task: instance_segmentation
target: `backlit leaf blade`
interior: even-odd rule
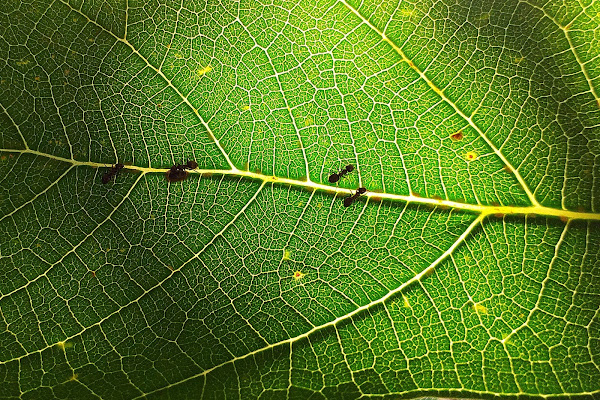
[[[129,1],[6,3],[0,6],[0,169],[0,304],[0,396],[7,398],[371,398],[437,396],[502,397],[537,396],[594,398],[598,393],[599,225],[598,154],[600,60],[596,38],[600,24],[598,1],[576,2],[363,2],[178,4]],[[164,174],[172,164],[196,159],[200,167],[183,183],[167,183]],[[109,164],[126,161],[128,166],[108,184],[99,183]],[[361,185],[369,191],[347,209],[341,201]],[[327,178],[349,163],[356,167],[335,186]]]

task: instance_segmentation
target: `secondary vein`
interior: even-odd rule
[[[514,173],[515,177],[532,204],[539,207],[539,203],[525,181],[518,171],[506,158],[489,138],[485,134],[477,124],[473,121],[471,117],[463,113],[461,109],[445,95],[443,91],[439,88],[404,54],[403,50],[381,31],[352,6],[344,0],[339,0],[343,4],[364,23],[383,38],[381,39],[386,42],[401,56],[402,60],[408,64],[410,68],[416,72],[440,98],[453,108],[458,115],[466,121],[476,131],[503,163],[509,167]]]

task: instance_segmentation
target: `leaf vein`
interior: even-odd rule
[[[387,42],[401,57],[428,85],[441,99],[453,108],[458,115],[466,121],[474,130],[478,132],[480,136],[487,144],[502,162],[514,171],[514,175],[529,199],[532,205],[536,206],[540,205],[529,187],[523,178],[504,155],[473,120],[471,116],[465,115],[459,107],[444,94],[443,90],[439,89],[404,53],[402,49],[397,45],[357,10],[345,0],[339,0],[343,4],[375,32],[381,36],[383,41]]]

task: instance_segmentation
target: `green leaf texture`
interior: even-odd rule
[[[598,398],[600,391],[600,1],[594,0],[211,1],[74,0],[32,1],[3,0],[0,9],[0,399],[392,399],[421,397]],[[166,182],[165,171],[189,158],[200,164],[184,182]],[[111,183],[101,185],[101,176],[117,161],[129,164]],[[356,169],[332,185],[327,178],[349,163]],[[342,201],[360,186],[369,190],[347,208]]]

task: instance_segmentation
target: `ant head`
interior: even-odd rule
[[[347,165],[345,168],[347,172],[352,172],[354,169],[353,165]]]
[[[196,161],[188,160],[186,166],[187,164],[187,168],[191,169],[195,169],[198,168],[198,163]]]
[[[357,191],[359,194],[363,194],[367,191],[366,188],[362,187],[357,190]]]

